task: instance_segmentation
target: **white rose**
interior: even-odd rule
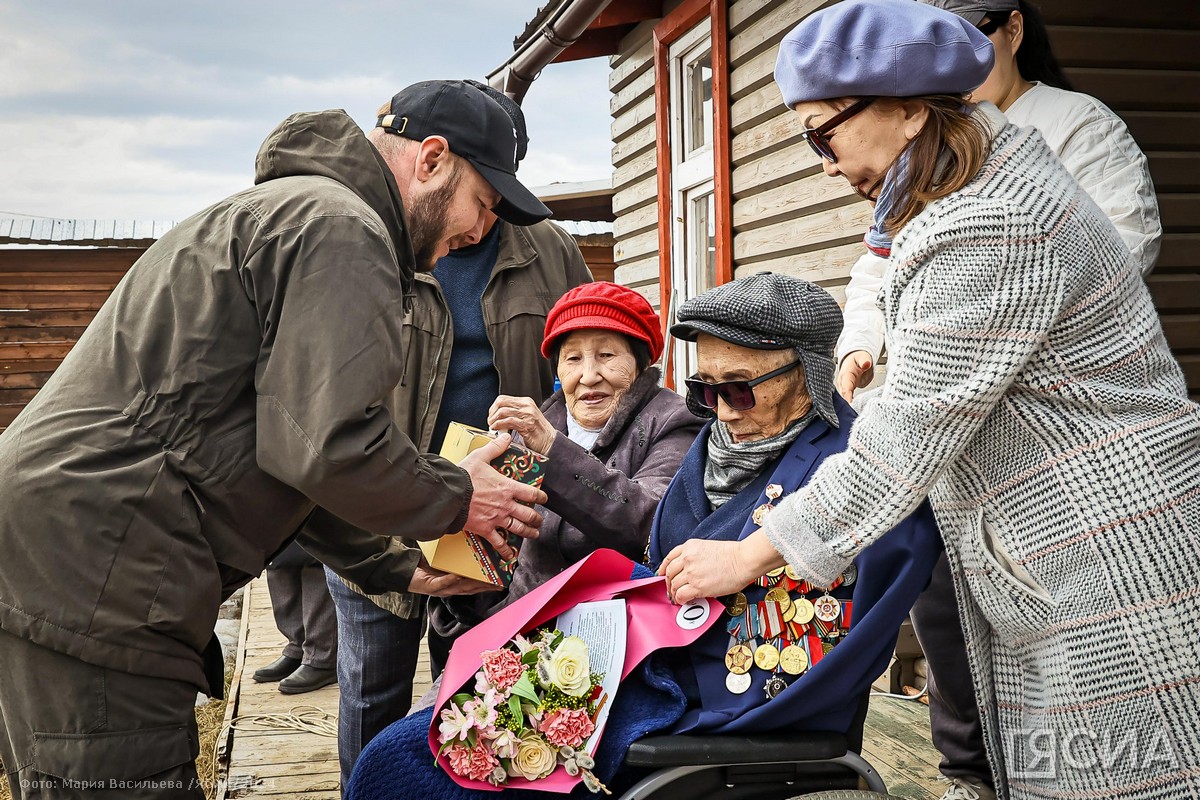
[[[546,673],[552,683],[560,688],[565,694],[576,697],[583,697],[591,688],[589,651],[587,644],[580,637],[570,636],[564,638],[545,664]]]
[[[548,776],[557,766],[556,753],[551,747],[540,735],[531,734],[519,741],[515,756],[511,759],[508,770],[511,775],[522,777],[531,781],[537,780]]]

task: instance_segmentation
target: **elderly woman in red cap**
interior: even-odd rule
[[[556,371],[562,387],[540,407],[529,397],[499,396],[490,408],[488,423],[493,430],[513,431],[532,449],[550,457],[542,487],[548,497],[539,538],[523,542],[518,566],[508,591],[446,599],[434,608],[430,622],[443,637],[454,637],[598,548],[610,548],[640,562],[646,550],[655,508],[701,427],[701,421],[688,410],[682,397],[660,386],[660,371],[653,365],[663,353],[663,337],[658,316],[640,293],[607,281],[579,286],[564,295],[548,314],[542,351]]]

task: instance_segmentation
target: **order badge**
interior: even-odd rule
[[[830,623],[836,621],[840,614],[840,603],[833,597],[827,594],[818,598],[813,604],[815,617],[822,622]]]

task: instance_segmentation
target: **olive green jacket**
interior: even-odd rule
[[[356,124],[341,110],[293,115],[273,132],[258,153],[255,186],[221,201],[174,227],[134,264],[59,369],[0,438],[0,628],[51,649],[115,670],[187,681],[208,692],[203,656],[222,600],[247,581],[293,536],[318,504],[379,535],[431,538],[461,528],[470,502],[470,481],[459,467],[419,450],[393,420],[383,401],[405,373],[403,329],[407,293],[414,283],[414,260],[395,178]]]
[[[549,363],[540,354],[547,312],[565,292],[592,279],[573,237],[550,221],[522,228],[498,220],[501,230],[497,259],[481,300],[484,322],[493,350],[501,394],[531,397],[539,403],[553,392],[554,375]],[[405,591],[420,560],[420,552],[404,541],[375,536],[319,510],[309,521],[299,539],[303,547],[341,576],[348,586],[394,614],[408,618],[417,617],[422,608],[421,598]],[[437,280],[430,274],[417,274],[413,301],[406,323],[405,373],[390,402],[398,425],[425,451],[441,447],[431,439],[442,396],[453,342],[453,321]]]

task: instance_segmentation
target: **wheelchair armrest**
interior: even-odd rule
[[[712,764],[756,764],[816,761],[841,757],[848,751],[848,742],[844,734],[819,732],[749,736],[708,736],[672,735],[647,737],[632,743],[623,762],[628,766],[657,768]]]

